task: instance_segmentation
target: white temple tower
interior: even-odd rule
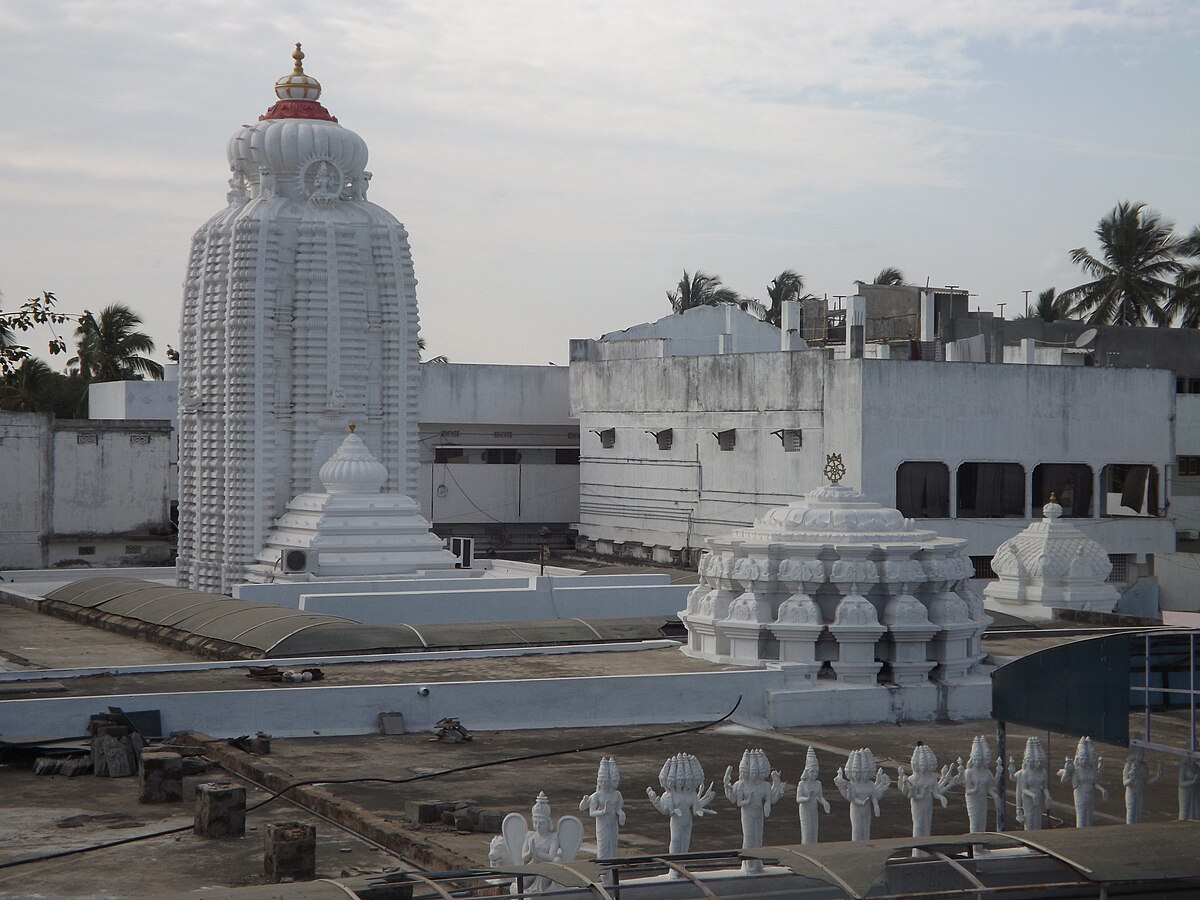
[[[416,400],[418,320],[410,249],[404,226],[382,208],[365,200],[370,181],[365,141],[337,121],[319,102],[322,87],[301,68],[304,55],[296,44],[294,71],[275,84],[278,100],[256,123],[238,128],[227,145],[230,170],[228,205],[199,229],[193,239],[185,285],[180,352],[180,480],[178,581],[182,587],[223,592],[242,580],[262,548],[272,523],[293,496],[321,489],[316,473],[344,439],[348,420],[356,421],[359,435],[390,474],[383,491],[411,496],[416,493]]]

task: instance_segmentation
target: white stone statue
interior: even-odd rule
[[[556,828],[552,828],[551,810],[546,793],[540,792],[531,810],[533,830],[529,830],[523,816],[518,813],[509,813],[502,822],[502,829],[504,839],[511,857],[525,865],[556,861],[569,862],[574,860],[583,839],[583,825],[577,817],[567,815],[559,818]],[[547,877],[537,876],[526,886],[529,893],[543,893],[554,889],[554,882]]]
[[[1189,757],[1181,761],[1179,771],[1178,789],[1179,809],[1179,820],[1183,821],[1200,819],[1200,770],[1195,759]]]
[[[1093,792],[1099,792],[1106,801],[1108,796],[1107,790],[1099,783],[1103,768],[1103,759],[1096,754],[1090,737],[1083,737],[1079,741],[1074,759],[1066,757],[1064,767],[1057,772],[1063,783],[1071,782],[1073,789],[1077,828],[1088,827],[1092,825],[1094,802]]]
[[[919,742],[914,749],[907,774],[903,763],[898,766],[897,786],[901,794],[909,798],[912,823],[912,836],[923,837],[932,835],[932,812],[934,800],[938,800],[944,809],[949,803],[945,792],[960,783],[962,764],[961,759],[938,770],[938,762],[935,754],[929,746]]]
[[[266,167],[259,167],[259,179],[257,197],[272,197],[276,195],[277,189],[277,185],[275,177],[270,168]]]
[[[619,827],[624,825],[626,820],[622,795],[618,789],[620,782],[620,775],[615,758],[601,758],[597,775],[596,790],[582,799],[579,808],[581,812],[586,812],[593,820],[596,828],[597,859],[615,859],[618,855],[618,845]]]
[[[1046,753],[1038,737],[1030,737],[1027,741],[1022,767],[1014,771],[1013,760],[1009,759],[1009,770],[1013,772],[1014,779],[1016,820],[1023,825],[1026,831],[1041,830],[1045,813],[1052,801],[1048,786]]]
[[[891,784],[891,780],[877,764],[870,748],[863,748],[851,752],[844,768],[839,768],[835,776],[835,784],[841,795],[850,802],[851,841],[866,841],[870,839],[872,817],[880,814],[879,801]]]
[[[1123,772],[1122,781],[1125,788],[1126,824],[1138,824],[1144,816],[1145,795],[1147,786],[1160,780],[1163,774],[1162,763],[1158,763],[1155,774],[1150,776],[1149,767],[1144,758],[1144,750],[1136,747],[1126,761]]]
[[[240,206],[245,204],[248,199],[245,178],[241,171],[236,168],[231,168],[231,176],[228,181],[230,189],[227,195],[227,202],[232,206]]]
[[[704,784],[704,772],[699,760],[691,754],[680,753],[667,760],[660,771],[659,782],[664,794],[658,795],[651,787],[646,789],[647,796],[656,809],[662,814],[670,817],[670,854],[688,853],[694,818],[699,818],[707,814],[715,815],[717,811],[706,808],[716,796],[711,782],[706,790]]]
[[[998,760],[995,773],[990,770],[990,751],[985,736],[976,736],[973,740],[971,752],[962,773],[970,833],[982,833],[987,831],[988,805],[989,798],[998,806],[1002,802],[997,789],[997,783],[1003,771],[1003,762]]]
[[[819,778],[819,764],[814,747],[809,747],[807,751],[806,762],[796,790],[796,799],[801,827],[802,844],[816,844],[819,840],[819,823],[818,806],[822,807],[825,813],[829,813],[831,808],[829,802],[824,798],[822,785]]]
[[[732,779],[732,766],[727,767],[723,781],[725,795],[729,801],[740,809],[743,838],[743,850],[762,847],[765,819],[770,816],[772,806],[781,799],[785,791],[785,786],[778,771],[771,769],[768,758],[762,749],[746,749],[743,754],[739,767],[739,778],[735,783]],[[742,869],[747,872],[761,871],[761,861],[746,860]]]

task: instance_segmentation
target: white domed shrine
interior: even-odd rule
[[[780,666],[807,683],[827,674],[843,684],[921,685],[930,681],[953,682],[973,673],[982,657],[980,638],[990,621],[984,614],[982,601],[968,583],[975,571],[962,551],[967,542],[918,529],[897,510],[880,506],[847,486],[838,484],[840,460],[833,456],[827,470],[835,483],[809,492],[802,501],[767,511],[750,526],[713,540],[699,567],[701,579],[681,616],[688,630],[687,654],[717,662],[751,666]]]
[[[246,580],[254,582],[280,581],[288,554],[301,553],[304,565],[289,566],[299,578],[347,577],[407,574],[419,571],[455,568],[456,559],[430,530],[415,501],[405,495],[379,492],[387,480],[387,470],[371,453],[351,423],[350,432],[318,472],[324,491],[302,493],[288,504],[287,511],[270,530],[257,564],[249,568]]]
[[[417,436],[418,320],[411,255],[404,225],[366,198],[371,181],[366,142],[339,122],[320,102],[322,85],[303,70],[304,55],[297,43],[293,69],[275,84],[276,102],[254,123],[237,128],[228,144],[229,181],[226,206],[195,233],[188,265],[181,322],[178,581],[192,589],[229,592],[261,555],[273,520],[284,513],[289,498],[320,490],[318,471],[342,443],[347,419],[359,422],[358,436],[387,474],[382,490],[403,497],[416,496]]]
[[[1054,609],[1107,613],[1114,611],[1120,595],[1116,588],[1106,581],[1112,569],[1111,561],[1102,545],[1086,536],[1071,521],[1062,519],[1063,509],[1054,494],[1043,508],[1044,518],[1031,524],[1019,534],[1001,544],[992,560],[992,567],[998,578],[984,589],[986,607],[1030,621],[1048,621],[1054,618]]]

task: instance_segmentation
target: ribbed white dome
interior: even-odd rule
[[[263,167],[274,175],[276,195],[303,200],[316,190],[318,178],[322,177],[321,166],[325,166],[324,175],[330,186],[327,190],[335,194],[340,192],[341,184],[362,175],[368,160],[367,144],[359,135],[333,121],[307,118],[274,118],[243,126],[231,137],[226,151],[230,167],[240,172],[251,183],[257,183]]]
[[[375,458],[360,437],[351,431],[319,471],[319,478],[328,494],[378,494],[387,479],[387,468]]]

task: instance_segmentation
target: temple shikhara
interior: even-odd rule
[[[346,438],[348,421],[357,422],[357,435],[388,472],[382,492],[413,496],[416,484],[418,318],[412,262],[406,229],[394,216],[368,200],[367,144],[320,104],[321,84],[303,71],[303,53],[297,43],[294,70],[275,84],[276,102],[255,123],[238,128],[228,143],[229,203],[194,235],[187,271],[181,329],[178,584],[195,589],[225,592],[243,580],[268,541],[268,530],[293,497],[322,490],[317,473]]]

